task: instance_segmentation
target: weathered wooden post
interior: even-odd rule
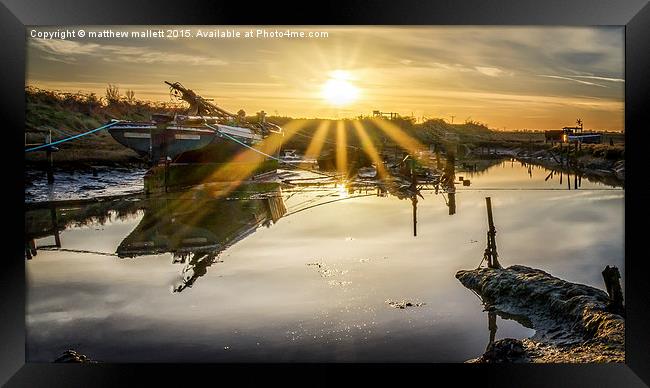
[[[166,156],[164,163],[164,192],[166,193],[168,192],[169,170],[169,163],[170,163],[167,157]]]
[[[493,309],[488,311],[488,329],[490,334],[489,343],[488,345],[494,343],[496,334],[498,328],[496,322],[496,313]]]
[[[496,231],[494,226],[492,210],[491,201],[491,197],[486,197],[486,203],[488,219],[488,224],[489,228],[487,234],[487,247],[485,251],[485,258],[487,262],[488,268],[502,268],[498,260],[498,256],[495,237],[496,235]]]
[[[412,169],[412,181],[411,185],[412,195],[411,199],[412,201],[412,206],[413,228],[413,233],[414,237],[417,236],[417,204],[418,200],[417,197],[417,178],[415,173]]]
[[[609,293],[610,301],[608,307],[608,311],[622,315],[624,315],[625,310],[624,309],[622,289],[620,283],[620,273],[617,267],[607,265],[602,272],[602,274],[605,284],[608,295]]]
[[[48,184],[53,184],[54,180],[53,171],[53,157],[52,148],[50,147],[46,147],[46,157],[48,165],[47,168],[47,174]],[[50,129],[49,133],[46,138],[46,143],[48,144],[52,142],[52,133]]]
[[[55,241],[55,245],[57,248],[61,248],[61,244],[60,235],[58,228],[58,222],[56,210],[56,207],[52,206],[51,208],[50,206],[50,212],[52,224],[52,228],[54,235]]]

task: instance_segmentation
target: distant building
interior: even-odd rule
[[[560,130],[551,130],[545,131],[545,143],[551,142],[553,144],[557,142],[560,143],[568,143],[572,142],[589,143],[597,144],[602,142],[602,134],[594,132],[583,132],[583,123],[581,119],[577,119],[577,126],[568,127],[564,127]]]
[[[398,118],[400,115],[398,113],[394,112],[382,112],[378,110],[373,110],[373,117],[378,118],[387,118],[390,120],[392,120]]]

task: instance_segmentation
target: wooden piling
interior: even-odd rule
[[[490,335],[489,341],[488,345],[494,343],[495,339],[495,336],[498,328],[496,322],[496,312],[493,310],[489,311],[488,312],[488,328]]]
[[[606,287],[607,292],[610,298],[610,302],[608,308],[611,312],[623,315],[624,313],[623,295],[620,283],[620,273],[617,267],[607,265],[602,272],[602,274]]]
[[[61,243],[59,229],[58,221],[57,216],[56,209],[53,205],[50,209],[52,228],[55,240],[55,245],[58,249],[59,248],[61,247]]]
[[[417,194],[417,177],[415,172],[413,168],[413,162],[412,165],[411,170],[411,174],[412,206],[413,228],[413,233],[414,237],[417,236],[417,201],[418,203]]]
[[[486,202],[488,221],[487,243],[487,247],[485,251],[485,257],[487,261],[488,268],[502,268],[498,260],[498,256],[495,236],[496,232],[494,225],[493,218],[491,202],[491,197],[486,197]]]
[[[48,184],[53,184],[54,182],[53,169],[54,160],[53,162],[53,155],[51,147],[46,147],[47,169],[47,176]],[[50,129],[49,133],[46,138],[46,144],[48,144],[52,142],[52,133]]]

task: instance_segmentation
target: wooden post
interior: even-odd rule
[[[498,328],[496,322],[496,313],[493,309],[492,311],[488,311],[488,328],[490,335],[489,343],[488,346],[494,342],[495,340],[495,336]]]
[[[46,147],[46,156],[48,165],[47,168],[47,174],[48,184],[53,184],[54,180],[53,171],[53,155],[51,147]],[[49,133],[46,138],[46,143],[48,144],[52,142],[52,134],[50,129]]]
[[[485,255],[487,262],[488,268],[502,268],[498,260],[498,256],[495,236],[496,232],[494,225],[493,218],[491,202],[491,197],[486,197],[486,203],[488,219],[488,224],[489,228],[487,234],[487,239],[488,245],[485,251]]]
[[[165,158],[164,165],[164,192],[166,193],[168,192],[168,188],[169,170],[169,162],[167,158]]]
[[[602,272],[602,274],[610,300],[608,307],[609,311],[617,314],[624,315],[625,312],[623,302],[623,295],[620,283],[620,272],[616,266],[610,267],[608,264]]]
[[[417,237],[417,201],[418,203],[417,194],[417,178],[415,173],[412,168],[411,172],[412,178],[411,188],[412,192],[412,205],[413,213],[412,211],[413,221],[413,235]]]
[[[55,241],[55,245],[57,248],[61,248],[61,244],[60,235],[58,228],[58,221],[57,216],[56,209],[53,205],[50,209],[50,213],[52,222],[52,227],[54,235]]]

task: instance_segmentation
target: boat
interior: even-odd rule
[[[377,168],[373,165],[374,166],[367,167],[363,167],[359,169],[357,174],[359,178],[375,178],[377,175]]]
[[[177,82],[164,81],[170,88],[170,94],[180,100],[188,102],[190,106],[186,114],[153,114],[149,121],[119,121],[107,130],[116,141],[146,158],[153,164],[160,161],[180,163],[225,163],[247,147],[251,147],[270,136],[283,136],[283,131],[281,127],[266,120],[266,114],[262,111],[258,113],[258,122],[251,122],[246,119],[245,111],[241,110],[236,114],[230,113]]]

